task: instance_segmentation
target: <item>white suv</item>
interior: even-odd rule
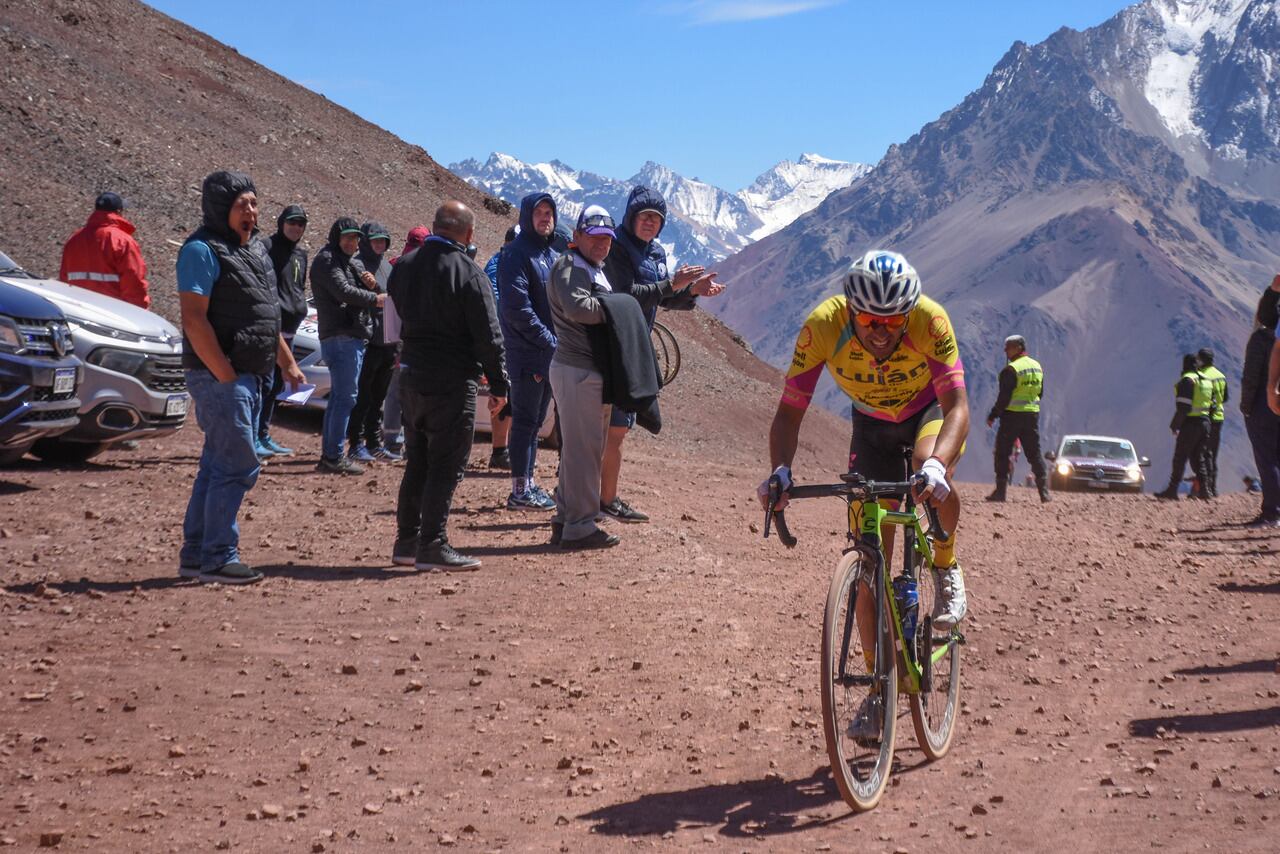
[[[181,362],[182,342],[180,331],[160,315],[115,298],[53,280],[40,279],[19,269],[2,276],[4,281],[36,293],[59,306],[70,326],[76,354],[84,361],[84,379],[77,391],[81,403],[78,426],[58,436],[38,441],[31,453],[50,462],[85,462],[119,441],[155,438],[175,432],[184,425],[190,405]]]

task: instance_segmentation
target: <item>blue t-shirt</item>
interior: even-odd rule
[[[200,240],[192,240],[183,245],[179,252],[177,260],[177,271],[178,289],[180,293],[192,293],[207,297],[211,295],[212,289],[220,274],[220,264],[208,244]]]

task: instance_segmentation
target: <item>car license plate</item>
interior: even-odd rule
[[[165,417],[183,416],[187,415],[189,399],[187,395],[171,395],[166,399],[165,413]]]
[[[53,388],[53,394],[59,394],[70,393],[75,390],[76,382],[76,368],[63,368],[61,369],[55,369]]]
[[[1109,488],[1109,483],[1102,481],[1097,480],[1093,480],[1088,483],[1089,488],[1100,489],[1105,489]]]

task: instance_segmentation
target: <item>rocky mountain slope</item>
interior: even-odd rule
[[[332,219],[345,214],[386,222],[401,242],[410,227],[429,222],[438,203],[451,196],[465,201],[478,215],[477,241],[484,252],[493,251],[514,215],[505,204],[476,190],[439,165],[420,147],[411,145],[193,29],[132,0],[15,0],[0,5],[0,53],[6,58],[0,76],[0,248],[30,270],[56,276],[62,243],[88,217],[96,194],[110,188],[126,197],[149,270],[157,309],[176,317],[174,266],[178,245],[199,223],[199,188],[204,175],[218,168],[235,168],[252,174],[258,186],[264,228],[274,232],[276,215],[286,203],[302,202],[312,218],[306,241],[314,251],[323,243]]]
[[[1154,479],[1166,477],[1171,441],[1167,427],[1182,353],[1210,345],[1238,395],[1239,364],[1257,296],[1280,267],[1280,67],[1280,8],[1265,0],[1144,0],[1085,33],[1062,29],[1037,46],[1016,43],[1000,61],[978,91],[901,145],[893,146],[871,175],[830,196],[809,214],[723,263],[723,279],[733,282],[731,297],[712,307],[768,360],[784,366],[806,311],[838,287],[839,272],[858,254],[876,245],[901,250],[920,269],[927,292],[945,301],[960,334],[975,411],[984,416],[993,400],[1003,336],[1020,331],[1047,369],[1045,435],[1086,430],[1127,436],[1156,461]],[[1233,489],[1252,464],[1239,415],[1232,406],[1224,437],[1221,485]],[[972,433],[964,476],[989,478],[992,435],[979,426]],[[825,399],[847,412],[828,383]]]
[[[631,188],[641,184],[660,190],[668,201],[670,220],[660,238],[676,262],[712,264],[784,226],[813,207],[833,191],[847,186],[871,169],[867,165],[833,160],[804,153],[798,162],[783,161],[762,174],[747,188],[734,194],[696,179],[689,179],[651,160],[625,182],[574,169],[558,160],[547,163],[526,163],[503,153],[493,153],[483,164],[474,158],[450,165],[450,169],[475,186],[515,204],[528,192],[550,191],[563,213],[574,218],[584,205],[596,203],[620,216]]]

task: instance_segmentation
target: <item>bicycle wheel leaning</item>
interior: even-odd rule
[[[859,582],[865,566],[861,552],[851,551],[840,560],[832,579],[824,616],[821,663],[821,691],[825,739],[833,776],[842,797],[855,811],[874,809],[886,789],[892,766],[896,726],[897,676],[889,618],[882,607],[877,623],[878,642],[875,649],[865,650],[854,609],[855,596],[865,597],[873,591]],[[868,573],[876,587],[883,586],[882,574]],[[881,589],[872,601],[885,602]]]
[[[651,333],[651,340],[658,363],[660,385],[664,387],[670,385],[678,374],[681,364],[680,350],[676,338],[669,328],[660,322],[655,321]]]
[[[960,646],[953,634],[932,628],[932,620],[940,610],[942,583],[940,574],[918,554],[916,560],[920,618],[915,640],[916,655],[922,669],[921,691],[910,696],[910,707],[917,740],[922,750],[930,760],[939,759],[949,751],[955,732],[959,705],[960,669]]]

